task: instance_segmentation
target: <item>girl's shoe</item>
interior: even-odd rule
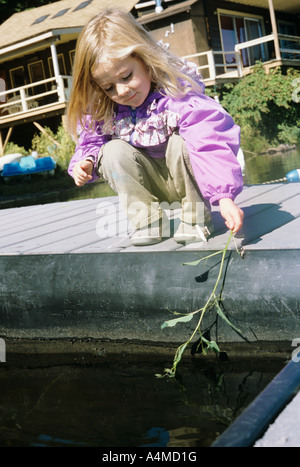
[[[174,240],[178,243],[195,242],[199,241],[206,242],[211,234],[207,227],[201,227],[196,224],[189,224],[181,221],[177,230],[174,235]]]
[[[135,231],[132,235],[130,240],[132,245],[137,246],[141,246],[152,245],[158,243],[162,241],[162,229],[159,220],[152,225],[149,226],[149,225]]]

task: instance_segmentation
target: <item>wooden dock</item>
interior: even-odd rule
[[[217,209],[213,210],[214,235],[207,244],[196,243],[183,246],[176,243],[171,236],[160,244],[146,247],[132,247],[129,239],[130,227],[116,197],[81,200],[0,210],[0,336],[32,338],[69,338],[132,339],[144,341],[177,342],[187,338],[197,321],[162,329],[160,324],[173,317],[171,311],[186,313],[201,308],[212,290],[219,271],[220,255],[216,255],[195,267],[182,265],[224,248],[229,234]],[[291,340],[300,336],[300,183],[280,183],[245,187],[236,201],[245,213],[243,236],[236,239],[236,244],[246,252],[243,260],[236,251],[236,246],[232,240],[227,253],[222,283],[224,313],[243,332],[240,336],[212,311],[203,323],[212,327],[212,336],[220,341]],[[169,214],[171,235],[179,222],[177,210]]]

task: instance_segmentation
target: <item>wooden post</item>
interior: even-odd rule
[[[66,114],[62,114],[61,118],[62,124],[63,127],[66,132],[68,132],[67,118]]]
[[[26,98],[25,90],[22,87],[20,90],[20,95],[21,101],[22,111],[27,111],[28,109]]]
[[[51,51],[52,60],[54,73],[55,78],[57,78],[60,74],[58,59],[57,54],[56,47],[54,43],[51,43],[50,47]]]
[[[276,18],[274,9],[273,4],[273,0],[268,0],[269,4],[270,18],[271,18],[272,30],[274,37],[275,55],[277,60],[281,60],[281,55],[277,29]]]
[[[14,127],[10,127],[7,133],[3,147],[3,154],[5,150],[5,148],[8,142],[12,132],[13,128]]]
[[[63,76],[58,76],[56,80],[57,84],[58,101],[61,102],[65,102],[66,100],[64,90],[64,81],[62,77]]]
[[[4,154],[3,142],[2,137],[2,132],[0,129],[0,156],[3,156]]]
[[[59,64],[58,60],[56,47],[54,43],[51,43],[50,47],[51,49],[51,53],[53,65],[54,74],[56,81],[58,97],[58,101],[61,102],[65,102],[64,87],[63,79],[60,75]]]
[[[46,130],[37,122],[34,121],[33,124],[44,134],[57,146],[59,147],[62,145],[58,142],[48,134]]]
[[[207,51],[207,57],[209,69],[209,78],[213,80],[215,80],[216,76],[216,71],[214,57],[213,52],[214,51],[211,50]]]
[[[5,149],[6,146],[11,135],[13,128],[14,127],[10,127],[7,133],[4,144],[3,145],[2,131],[0,131],[0,157],[4,155]]]

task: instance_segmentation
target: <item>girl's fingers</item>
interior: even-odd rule
[[[84,161],[74,166],[73,175],[75,182],[76,185],[81,186],[88,182],[88,181],[92,179],[92,177],[87,171],[92,169],[91,163],[86,161]]]
[[[226,199],[220,200],[221,215],[225,218],[225,224],[228,229],[233,231],[233,233],[237,233],[239,231],[243,224],[244,212],[237,206],[235,204],[231,199]]]
[[[239,209],[235,214],[235,216],[231,219],[230,223],[231,227],[228,228],[234,232],[232,233],[236,233],[239,231],[243,224],[243,219],[244,215],[243,211]]]

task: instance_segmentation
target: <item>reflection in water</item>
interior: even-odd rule
[[[300,169],[300,147],[298,150],[294,150],[283,153],[267,154],[259,155],[255,156],[244,151],[245,161],[245,174],[244,181],[246,185],[257,184],[280,179],[284,177],[289,171],[296,169]]]
[[[33,363],[26,359],[26,365],[0,366],[1,399],[0,404],[0,446],[71,446],[132,447],[150,446],[171,447],[189,446],[193,447],[210,446],[213,442],[284,366],[284,361],[251,359],[222,362],[204,357],[186,359],[178,379],[156,379],[157,369],[164,366],[169,356],[152,354],[134,355],[124,347],[121,354],[113,356],[98,355],[88,362],[83,357],[73,357],[74,363],[70,363],[70,356],[54,355],[49,356],[37,355]]]
[[[284,153],[279,153],[271,155],[258,155],[256,156],[244,150],[245,168],[243,171],[245,185],[257,184],[275,180],[282,179],[289,171],[300,168],[300,147],[299,149]],[[74,186],[67,189],[54,189],[48,188],[41,193],[29,193],[23,196],[18,196],[11,199],[6,197],[1,197],[1,188],[0,191],[0,209],[5,208],[60,202],[83,199],[91,199],[113,196],[117,194],[102,180],[95,183],[89,184],[79,188]]]
[[[244,184],[247,185],[263,183],[283,178],[291,170],[300,168],[300,149],[283,153],[278,153],[270,155],[254,155],[245,151],[244,152],[245,167],[243,171],[244,175]],[[58,198],[57,201],[61,201],[81,199],[107,197],[117,195],[106,183],[95,183],[68,193],[57,193]]]
[[[244,151],[245,166],[244,173],[244,184],[246,185],[259,184],[284,178],[287,173],[295,169],[300,169],[300,147],[298,150],[294,150],[283,153],[256,155]],[[87,192],[79,191],[76,196],[76,200],[80,197],[87,198],[87,197],[96,198],[106,196],[111,196],[115,194],[106,184],[96,184],[93,186],[89,187]]]

